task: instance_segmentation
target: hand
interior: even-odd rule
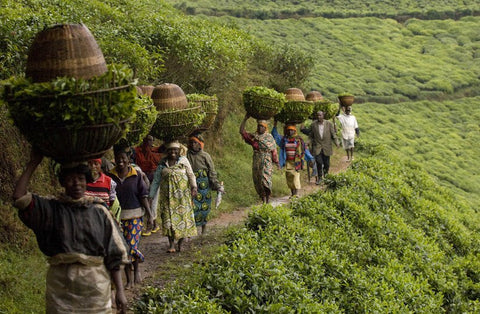
[[[196,187],[192,187],[191,190],[192,197],[196,197],[197,195],[197,188]]]
[[[36,165],[40,164],[44,156],[43,155],[37,148],[33,147],[32,148],[30,154],[30,162]]]
[[[314,165],[314,162],[312,161],[308,161],[308,164],[312,169]]]

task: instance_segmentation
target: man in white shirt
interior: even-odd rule
[[[353,161],[354,143],[355,135],[360,136],[360,132],[356,118],[351,113],[351,106],[345,106],[344,113],[340,114],[340,107],[337,114],[337,118],[341,124],[342,144],[347,154],[347,162]]]

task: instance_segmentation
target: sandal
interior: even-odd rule
[[[168,253],[175,253],[176,252],[175,248],[170,248],[172,249],[168,249],[167,252]]]
[[[146,237],[151,235],[153,233],[151,232],[153,231],[149,230],[145,232],[142,231],[141,235]]]
[[[159,225],[158,227],[157,225],[151,232],[151,233],[155,233],[159,231],[160,229]]]

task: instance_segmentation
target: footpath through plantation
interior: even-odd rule
[[[126,294],[129,301],[129,308],[133,308],[146,287],[151,286],[157,288],[162,288],[169,282],[176,280],[179,276],[179,271],[190,269],[194,263],[198,262],[209,255],[209,253],[217,251],[219,246],[224,244],[227,239],[225,232],[228,227],[244,224],[249,212],[251,212],[251,208],[240,208],[232,212],[221,214],[208,222],[206,234],[189,239],[184,245],[185,248],[180,252],[175,254],[166,253],[168,242],[167,237],[163,236],[160,231],[147,237],[143,237],[140,243],[140,248],[146,255],[145,261],[139,266],[142,273],[143,283],[130,290],[126,290]],[[307,182],[306,174],[303,172],[301,196],[305,196],[315,192],[322,187],[315,185],[315,179],[311,178],[309,182]],[[330,170],[333,174],[345,171],[349,164],[345,162],[343,155],[340,159],[332,159],[332,164]],[[273,198],[270,203],[274,207],[289,203],[290,199],[289,196]]]

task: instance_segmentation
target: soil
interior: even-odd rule
[[[138,284],[132,289],[126,290],[126,294],[129,304],[129,308],[131,308],[142,292],[142,289],[147,286],[162,287],[168,282],[175,280],[175,272],[170,271],[171,265],[183,265],[187,267],[201,258],[202,252],[212,246],[217,246],[223,244],[225,240],[222,231],[229,227],[243,223],[248,215],[250,208],[240,208],[232,212],[223,213],[208,222],[205,234],[200,235],[201,228],[198,228],[199,236],[185,240],[182,246],[182,251],[174,253],[167,253],[168,243],[167,237],[163,236],[160,231],[147,237],[142,237],[141,243],[139,248],[145,256],[145,261],[139,265],[143,280],[142,284]],[[346,160],[346,156],[331,159],[330,173],[338,173],[344,171],[349,164]],[[313,193],[323,186],[315,184],[315,178],[311,178],[310,182],[303,182],[299,197]],[[273,207],[288,203],[290,199],[288,195],[270,200]],[[130,310],[126,313],[134,313]]]

